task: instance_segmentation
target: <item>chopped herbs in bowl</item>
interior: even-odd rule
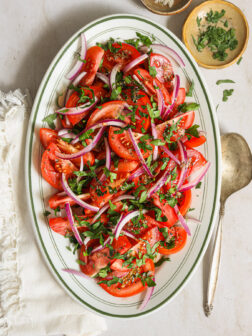
[[[246,48],[248,37],[248,25],[246,19],[240,9],[232,4],[221,0],[217,0],[213,1],[208,1],[195,8],[188,17],[183,28],[183,38],[187,47],[200,65],[209,68],[222,68],[237,62]]]

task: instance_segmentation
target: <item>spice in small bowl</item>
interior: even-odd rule
[[[212,1],[207,1],[197,7],[191,12],[186,21],[183,28],[183,40],[189,50],[200,65],[207,68],[224,68],[236,62],[241,56],[244,51],[245,51],[248,39],[248,25],[245,17],[239,8],[228,2],[221,0],[214,0]]]
[[[193,0],[141,0],[141,1],[148,9],[156,14],[163,15],[173,15],[181,12],[187,8],[191,2]]]

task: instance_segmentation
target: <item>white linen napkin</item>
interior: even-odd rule
[[[38,336],[54,335],[58,333],[71,336],[93,336],[101,334],[106,328],[104,319],[86,310],[72,299],[60,286],[49,272],[36,244],[32,228],[31,219],[28,212],[28,203],[26,197],[24,181],[24,150],[27,125],[30,110],[29,91],[24,94],[19,90],[5,94],[0,91],[0,335],[17,336]]]

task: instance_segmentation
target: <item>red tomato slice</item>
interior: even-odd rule
[[[114,132],[120,131],[120,128],[114,127],[110,127],[109,132],[109,143],[111,147],[112,150],[120,157],[129,160],[139,160],[134,148],[131,140],[129,135],[127,131],[122,132],[124,133],[117,134]],[[152,150],[147,149],[145,152],[142,148],[141,151],[144,158],[146,158],[152,154]],[[150,140],[146,140],[146,143],[152,147],[153,149],[153,145],[150,144]],[[140,137],[140,134],[132,132],[137,136]]]
[[[55,232],[64,236],[68,233],[71,232],[72,232],[71,226],[69,222],[67,217],[61,218],[63,217],[56,217],[54,218],[50,218],[49,221],[49,225],[51,229]],[[81,232],[82,232],[88,229],[84,226],[77,226],[78,230]]]
[[[46,148],[42,156],[41,165],[41,172],[44,179],[53,187],[57,189],[62,190],[61,177],[61,173],[63,172],[66,174],[72,174],[74,170],[75,171],[78,170],[74,164],[71,161],[67,160],[63,160],[56,157],[55,152],[60,152],[60,150],[56,144],[52,143]]]
[[[186,96],[186,92],[185,88],[179,88],[178,94],[177,98],[176,103],[177,106],[183,104],[185,101]]]
[[[85,60],[86,61],[83,65],[81,72],[87,72],[87,73],[80,82],[80,85],[84,86],[88,86],[92,85],[104,55],[104,51],[101,47],[97,46],[91,46],[87,51],[86,57]]]
[[[113,48],[117,48],[117,52],[112,52],[108,49],[105,53],[103,64],[103,68],[110,70],[117,64],[121,64],[123,69],[124,66],[132,61],[141,55],[136,48],[128,44],[124,43],[113,43],[112,46]]]
[[[134,269],[133,269],[125,278],[125,283],[121,284],[119,283],[111,285],[110,287],[103,283],[100,284],[101,287],[110,294],[117,297],[129,297],[137,294],[141,292],[147,288],[147,285],[143,285],[141,279],[133,277],[133,273]],[[154,276],[155,268],[153,261],[151,259],[147,259],[145,265],[144,265],[139,269],[139,273],[148,272],[153,276]],[[129,282],[130,273],[131,272],[132,272],[132,277]],[[124,278],[121,279],[124,280]]]
[[[189,135],[191,136],[191,139],[186,141],[184,144],[188,147],[191,148],[198,147],[205,143],[206,141],[206,137],[204,135],[200,135],[199,138]]]
[[[113,240],[112,246],[115,252],[122,254],[123,254],[128,251],[131,247],[132,245],[129,240],[126,236],[119,236],[119,238]]]
[[[111,101],[102,105],[99,109],[97,108],[91,115],[87,123],[87,127],[91,126],[98,122],[99,121],[107,119],[118,119],[118,118],[121,114],[125,106],[125,102],[121,101]]]
[[[134,70],[134,73],[138,78],[144,85],[147,89],[148,90],[148,94],[151,96],[153,95],[156,100],[156,91],[154,87],[153,82],[154,78],[151,76],[147,70],[140,68],[136,68],[138,69]],[[170,95],[165,87],[163,83],[161,83],[156,77],[155,80],[157,85],[160,89],[163,95],[165,104],[168,105],[171,103],[171,99]]]
[[[193,111],[189,111],[189,112],[182,114],[182,115],[175,118],[169,120],[161,124],[157,125],[156,130],[157,128],[157,132],[158,138],[163,140],[163,135],[168,125],[172,125],[177,123],[178,121],[177,131],[174,131],[171,140],[175,141],[178,137],[183,135],[184,134],[184,130],[190,128],[192,125],[194,121],[195,116],[195,112]]]
[[[173,226],[175,227],[170,228],[168,233],[170,238],[174,237],[175,240],[174,241],[173,247],[169,248],[167,248],[160,246],[158,247],[158,251],[160,254],[167,255],[174,254],[178,252],[185,246],[187,239],[187,234],[183,227]]]
[[[52,209],[56,209],[57,207],[64,208],[66,203],[70,203],[71,206],[76,204],[74,200],[70,197],[66,195],[67,196],[63,196],[56,194],[52,196],[51,196],[48,202],[49,202],[49,207]],[[82,200],[85,201],[89,199],[90,199],[90,194],[88,193],[80,195],[77,196]]]
[[[178,220],[178,218],[176,212],[164,199],[161,203],[159,197],[155,194],[153,198],[153,203],[162,210],[162,216],[166,216],[168,220],[165,222],[160,222],[160,225],[161,224],[168,227],[172,227]],[[182,193],[182,197],[178,200],[178,206],[181,214],[184,216],[187,212],[190,207],[191,203],[192,196],[191,195],[191,190],[189,190]]]
[[[44,148],[47,148],[48,146],[51,142],[56,143],[57,143],[58,136],[58,132],[55,130],[54,130],[47,128],[40,128],[39,137],[40,135],[40,140]]]
[[[192,148],[193,149],[187,149],[188,162],[189,162],[187,173],[186,177],[188,177],[202,167],[207,163],[207,161],[203,155],[198,151],[197,150]]]
[[[137,106],[137,109],[135,110],[136,120],[135,122],[132,122],[132,117],[130,117],[131,120],[131,124],[135,125],[136,128],[134,130],[135,132],[139,132],[143,133],[142,128],[146,131],[149,129],[150,125],[150,119],[147,107],[148,104],[151,108],[151,103],[148,97],[144,91],[138,91],[136,92],[128,89],[123,91],[121,95],[122,95],[123,99],[131,106]],[[133,97],[133,92],[134,92],[134,96]],[[132,100],[135,99],[134,101]]]
[[[131,172],[136,169],[139,165],[139,162],[137,161],[133,161],[124,159],[120,159],[118,162],[118,165],[115,169],[114,163],[112,163],[111,168],[110,170],[118,174],[121,173],[126,173]]]
[[[76,91],[72,93],[72,94],[69,98],[66,104],[66,108],[76,107],[77,106],[82,104],[84,103],[78,103],[80,98],[80,96],[78,92]],[[70,122],[73,126],[77,124],[79,122],[84,118],[88,116],[89,112],[89,111],[76,115],[69,115],[68,118]],[[102,87],[98,86],[90,86],[90,89],[93,90],[94,94],[94,96],[98,98],[99,99],[104,96],[105,96],[106,92]],[[84,90],[85,95],[92,99],[93,95],[92,91],[91,91],[86,88],[82,88],[83,92]]]
[[[159,81],[163,83],[166,82],[170,82],[173,80],[174,76],[174,74],[171,62],[164,56],[159,54],[153,53],[151,53],[150,56],[150,66],[154,66],[157,72],[156,77]]]

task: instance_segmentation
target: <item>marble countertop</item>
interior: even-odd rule
[[[206,274],[208,267],[208,250],[198,269],[184,290],[169,304],[150,316],[131,321],[107,319],[108,330],[102,336],[124,336],[128,335],[147,336],[172,335],[201,336],[222,335],[239,336],[252,335],[252,307],[251,303],[252,293],[251,281],[252,277],[252,246],[251,241],[252,233],[251,216],[250,212],[252,201],[252,183],[244,189],[230,198],[227,203],[224,221],[223,243],[221,267],[212,317],[206,318],[203,312],[203,305],[206,286]],[[17,88],[29,88],[34,97],[44,73],[57,51],[72,34],[90,21],[105,15],[120,13],[132,13],[142,15],[152,19],[164,25],[181,38],[181,27],[186,17],[193,7],[203,1],[195,0],[185,12],[172,17],[164,17],[153,14],[144,8],[139,0],[108,0],[104,1],[96,0],[17,0],[13,1],[1,0],[0,5],[0,37],[1,43],[0,62],[1,66],[0,83],[1,89],[6,91]],[[250,99],[252,95],[252,46],[250,41],[240,66],[236,64],[226,69],[220,70],[211,70],[201,69],[207,81],[215,104],[219,104],[217,115],[219,121],[221,133],[234,132],[241,133],[252,147],[252,116]],[[235,81],[233,94],[226,103],[222,102],[222,92],[224,87],[216,86],[216,80],[229,78]],[[240,7],[247,17],[248,21],[252,22],[252,8],[250,0],[232,0]],[[230,88],[227,83],[224,88]]]

